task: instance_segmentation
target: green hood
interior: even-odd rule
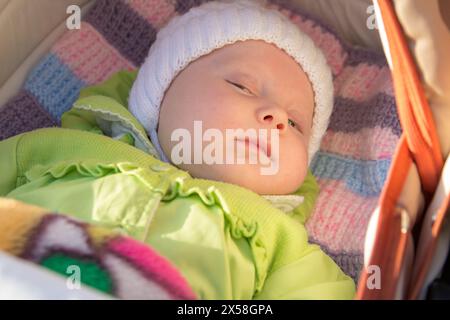
[[[148,137],[143,127],[139,122],[127,109],[129,92],[138,72],[120,71],[103,83],[95,86],[87,87],[81,90],[79,98],[74,104],[72,108],[63,114],[61,120],[61,126],[64,128],[76,129],[101,134],[134,146],[139,149],[159,159],[158,154]]]

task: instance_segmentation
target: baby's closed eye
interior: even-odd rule
[[[290,119],[288,119],[288,123],[291,127],[298,128],[300,127],[296,124],[296,122]]]
[[[288,118],[288,125],[295,129],[301,133],[303,133],[302,127],[300,125],[297,121],[293,120],[290,118]]]
[[[252,91],[245,86],[239,83],[228,80],[225,80],[229,83],[239,89],[243,92],[245,93],[253,96],[255,94]]]

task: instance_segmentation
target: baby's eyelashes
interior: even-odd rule
[[[300,132],[302,132],[300,125],[299,125],[294,121],[292,119],[288,119],[288,125],[292,127]]]
[[[238,83],[233,82],[228,80],[225,80],[229,83],[238,88],[242,91],[250,95],[254,95],[253,92],[244,86]]]

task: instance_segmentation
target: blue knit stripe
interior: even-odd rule
[[[344,182],[347,188],[356,194],[366,197],[370,197],[379,196],[383,187],[391,163],[391,159],[373,160],[358,160],[344,157],[334,154],[318,151],[311,164],[311,170],[316,177],[323,179],[340,180]]]
[[[85,87],[86,83],[78,78],[55,54],[50,53],[37,65],[29,75],[25,83],[25,89],[32,93],[42,107],[59,123],[63,113],[69,109],[78,97],[81,88]]]

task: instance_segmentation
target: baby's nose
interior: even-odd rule
[[[288,118],[285,111],[280,109],[281,108],[272,107],[274,108],[266,108],[258,112],[258,118],[260,122],[266,125],[268,125],[272,128],[276,128],[281,131],[287,130],[286,129]]]
[[[263,119],[265,122],[270,123],[273,121],[273,116],[271,115],[266,115]],[[284,129],[284,124],[280,122],[281,123],[276,123],[276,128],[280,130]]]

